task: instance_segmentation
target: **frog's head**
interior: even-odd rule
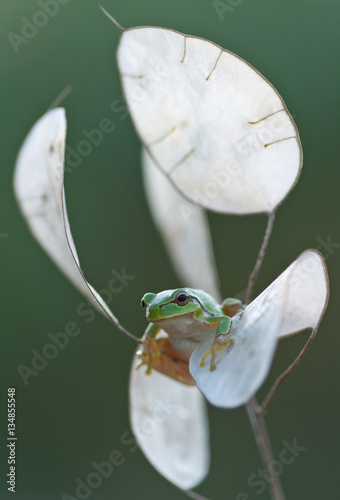
[[[141,300],[141,306],[145,309],[147,321],[156,322],[194,312],[201,306],[193,290],[188,288],[179,288],[181,289],[163,291],[157,294],[151,293],[146,293]]]

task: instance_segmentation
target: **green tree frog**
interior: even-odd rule
[[[152,293],[146,293],[141,300],[141,306],[146,310],[146,318],[150,323],[145,332],[143,338],[142,348],[137,354],[141,361],[140,366],[147,365],[146,374],[151,374],[152,368],[182,383],[189,385],[196,385],[189,372],[188,363],[191,354],[196,346],[206,337],[207,333],[215,332],[215,339],[202,359],[202,366],[204,366],[206,357],[211,353],[211,362],[210,369],[215,371],[215,350],[229,341],[231,345],[233,340],[228,340],[228,336],[231,326],[231,317],[243,309],[242,301],[229,297],[220,304],[211,296],[202,290],[186,288],[167,290],[156,294]],[[158,337],[162,330],[166,333],[167,337]]]

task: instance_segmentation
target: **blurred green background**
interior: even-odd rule
[[[1,0],[1,197],[0,250],[1,280],[1,374],[0,411],[1,459],[0,498],[7,498],[6,404],[7,387],[17,388],[17,500],[60,499],[63,493],[75,496],[76,477],[84,479],[93,471],[91,462],[106,460],[113,449],[120,450],[126,461],[92,493],[90,499],[177,499],[186,498],[154,470],[139,451],[130,452],[120,437],[130,429],[128,418],[128,377],[134,345],[99,315],[88,325],[75,311],[83,299],[60,273],[30,235],[18,211],[12,192],[12,175],[16,154],[27,132],[66,85],[73,84],[73,92],[64,100],[68,121],[67,144],[74,148],[84,138],[82,131],[95,129],[103,118],[110,118],[116,127],[66,178],[66,194],[72,231],[87,279],[99,290],[106,287],[112,268],[135,276],[120,294],[115,295],[109,305],[127,328],[139,336],[147,324],[139,304],[142,293],[180,286],[150,216],[143,191],[140,169],[140,143],[124,110],[111,111],[111,103],[122,99],[114,52],[120,35],[98,9],[97,0],[59,2],[59,11],[25,43],[18,45],[16,53],[7,36],[10,32],[21,35],[25,17],[30,20],[41,8],[38,1]],[[298,369],[285,383],[269,409],[267,423],[276,455],[283,449],[282,441],[296,440],[305,449],[292,465],[286,465],[281,476],[288,500],[335,498],[339,497],[339,363],[340,339],[338,323],[340,248],[326,249],[321,242],[340,242],[339,219],[339,170],[340,8],[339,0],[247,0],[219,2],[228,7],[221,18],[211,0],[123,1],[105,0],[104,6],[124,26],[157,25],[210,39],[249,61],[273,83],[283,97],[299,128],[304,152],[304,167],[298,184],[278,212],[275,228],[256,290],[261,292],[304,248],[321,246],[330,273],[331,299],[316,340]],[[269,499],[268,491],[258,495],[246,480],[262,466],[244,409],[225,411],[209,408],[211,430],[212,462],[211,473],[197,491],[213,499],[241,500],[248,498]],[[232,296],[244,289],[261,242],[266,222],[265,216],[234,217],[210,214],[210,223],[224,296]],[[68,321],[77,321],[82,332],[25,386],[17,371],[18,364],[30,366],[32,348],[40,351],[48,341],[47,334],[63,331]],[[260,394],[290,362],[306,340],[306,333],[280,342],[271,374]]]

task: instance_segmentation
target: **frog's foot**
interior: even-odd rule
[[[137,352],[137,356],[141,361],[139,365],[135,368],[137,369],[146,364],[147,368],[145,374],[150,375],[153,369],[183,384],[192,386],[196,384],[189,371],[188,359],[184,357],[176,351],[173,348],[168,338],[150,339],[146,337],[143,339],[143,343],[140,351]]]
[[[141,350],[137,352],[137,356],[141,362],[136,368],[137,369],[144,365],[148,365],[145,373],[147,375],[151,375],[153,366],[160,359],[161,355],[161,350],[159,346],[157,341],[153,339],[145,338],[142,346]]]
[[[217,336],[216,336],[214,340],[207,350],[205,354],[202,356],[200,364],[201,367],[204,367],[208,356],[211,355],[210,366],[210,371],[216,371],[216,352],[222,350],[220,349],[225,348],[227,353],[229,348],[231,348],[235,341],[234,339],[230,339],[230,334],[222,334]]]

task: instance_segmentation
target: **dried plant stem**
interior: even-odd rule
[[[54,100],[48,108],[48,110],[54,109],[54,108],[58,107],[65,98],[72,92],[73,88],[73,86],[69,84],[63,90]]]
[[[101,10],[113,23],[118,29],[121,33],[122,33],[127,30],[121,26],[104,8],[99,4],[98,5],[98,6]]]
[[[202,496],[195,492],[191,490],[181,490],[182,492],[190,498],[194,500],[210,500],[206,497]]]
[[[282,374],[278,376],[276,380],[266,396],[262,404],[261,405],[261,409],[263,413],[266,410],[268,406],[275,394],[279,386],[297,365],[305,354],[311,343],[315,337],[317,332],[317,328],[312,331],[305,345],[296,358]]]
[[[280,480],[279,479],[278,475],[274,474],[271,467],[274,461],[271,445],[268,433],[266,428],[262,411],[254,396],[246,406],[249,418],[253,428],[257,445],[262,459],[263,464],[267,472],[269,480],[269,484],[272,500],[285,500],[285,498]]]
[[[249,304],[252,298],[254,286],[255,284],[261,268],[266,251],[269,241],[273,228],[275,217],[275,212],[268,213],[268,220],[266,229],[262,244],[254,267],[249,279],[245,299],[245,304]]]
[[[114,322],[115,326],[123,333],[129,338],[135,342],[139,344],[141,344],[143,343],[142,339],[137,337],[130,332],[118,322]],[[111,319],[110,316],[109,319]]]

